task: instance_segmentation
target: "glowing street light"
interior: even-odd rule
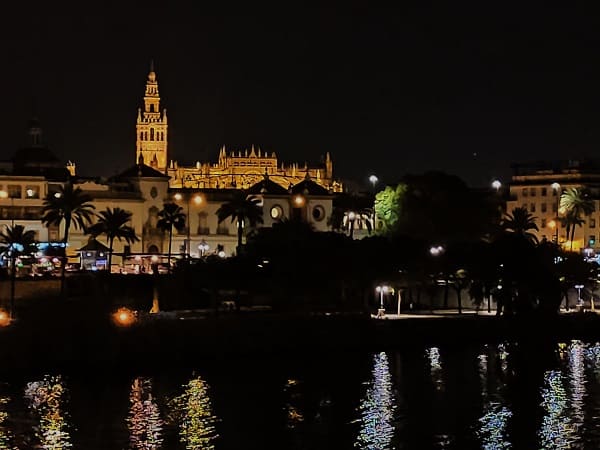
[[[209,250],[210,247],[208,243],[203,239],[199,245],[198,244],[198,248],[200,252],[201,257],[204,257],[205,253]]]
[[[118,326],[127,327],[132,325],[136,322],[137,318],[135,312],[125,307],[120,307],[113,315],[113,320]]]
[[[177,201],[181,201],[183,197],[181,193],[177,193],[175,194],[174,195],[174,199]]]
[[[492,187],[498,192],[502,185],[502,183],[498,180],[497,179],[492,182]]]
[[[204,201],[203,197],[200,195],[198,194],[193,197],[193,199],[195,204],[197,205],[201,205]]]
[[[372,185],[374,189],[379,180],[377,176],[373,174],[369,176],[369,181]]]
[[[436,245],[438,246],[431,246],[429,250],[430,254],[433,256],[438,256],[444,252],[444,247],[440,245]]]
[[[391,290],[390,286],[386,285],[377,285],[375,291],[380,294],[380,309],[382,310],[386,309],[384,307],[384,294],[388,294]]]
[[[5,310],[4,309],[0,309],[0,327],[6,327],[10,325],[10,317],[9,313]]]

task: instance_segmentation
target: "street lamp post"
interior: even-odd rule
[[[390,291],[390,287],[387,285],[378,285],[375,290],[378,294],[379,292],[380,300],[380,306],[377,315],[377,317],[384,317],[385,315],[384,298],[384,294],[386,294]]]
[[[581,310],[583,309],[583,301],[581,297],[581,289],[585,288],[583,284],[578,284],[574,286],[577,290],[578,293],[577,306],[578,309]]]
[[[352,240],[353,238],[354,223],[356,218],[356,214],[354,211],[350,211],[348,214],[348,219],[350,231],[349,232],[349,236]]]
[[[190,232],[191,226],[190,209],[190,205],[192,198],[191,194],[188,194],[187,198],[186,207],[186,219],[187,237],[186,241],[185,248],[186,257],[189,259],[191,251],[191,239]],[[201,195],[196,194],[193,198],[195,204],[199,206],[203,203],[203,199]],[[180,201],[183,199],[183,195],[181,193],[177,193],[173,196],[176,201]]]
[[[559,195],[561,187],[559,183],[555,182],[551,184],[551,187],[556,197],[556,221],[555,226],[556,224],[555,235],[555,242],[558,246],[559,244],[559,222],[560,224],[559,217],[559,211],[560,195]]]
[[[498,192],[502,185],[500,181],[496,179],[492,183],[492,187]]]
[[[208,243],[203,239],[199,245],[198,244],[198,248],[200,252],[201,257],[204,257],[205,254],[209,249],[210,248]]]

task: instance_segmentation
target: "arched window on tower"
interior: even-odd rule
[[[144,140],[144,134],[141,130],[140,133],[140,140]]]
[[[150,130],[150,141],[154,141],[154,130],[152,127]]]
[[[154,112],[154,104],[150,104],[150,112]]]

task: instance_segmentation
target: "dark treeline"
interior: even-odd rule
[[[575,285],[584,285],[583,293],[590,299],[596,283],[595,264],[587,263],[579,253],[564,251],[555,244],[547,241],[538,242],[531,231],[536,230],[535,218],[520,208],[503,215],[502,209],[503,199],[496,191],[473,190],[457,177],[441,173],[406,176],[398,185],[387,187],[376,196],[374,213],[382,226],[369,228],[369,236],[357,241],[340,225],[332,232],[314,232],[308,224],[298,220],[283,220],[270,228],[261,228],[249,235],[240,256],[225,260],[210,258],[195,265],[181,265],[173,276],[192,281],[180,283],[187,290],[196,291],[195,283],[204,294],[204,305],[215,305],[219,300],[217,291],[223,291],[240,306],[266,303],[279,310],[322,311],[372,311],[377,308],[378,300],[374,290],[376,285],[386,283],[401,292],[404,304],[415,309],[474,306],[483,307],[492,302],[498,305],[498,314],[554,314]],[[345,195],[336,204],[330,221],[340,224],[346,211],[351,208],[367,218],[371,215],[364,198]],[[394,309],[395,299],[390,294],[386,298],[386,307]],[[191,298],[185,292],[177,298]]]

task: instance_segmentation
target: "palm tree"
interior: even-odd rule
[[[139,241],[135,233],[135,229],[127,224],[131,221],[132,213],[124,210],[119,207],[112,209],[107,207],[105,211],[101,211],[98,215],[98,221],[88,229],[88,233],[95,237],[102,234],[106,236],[109,246],[108,269],[110,274],[112,264],[112,256],[114,239],[124,240],[129,244]]]
[[[513,233],[518,236],[525,238],[529,242],[537,243],[537,237],[529,231],[532,230],[539,231],[538,227],[536,223],[537,217],[532,216],[525,207],[518,207],[513,209],[510,214],[507,213],[501,224],[503,229],[508,232]]]
[[[585,189],[571,188],[567,188],[560,197],[560,210],[565,211],[565,217],[563,221],[567,228],[567,237],[570,241],[571,251],[573,248],[573,243],[575,228],[585,223],[582,217],[591,215],[595,210],[595,203],[590,197],[589,192]]]
[[[61,277],[61,295],[64,295],[65,277],[65,272],[67,259],[66,248],[68,241],[70,228],[72,224],[78,229],[84,229],[91,221],[95,207],[91,204],[92,198],[78,187],[74,188],[73,184],[70,181],[61,186],[56,193],[49,192],[44,200],[43,207],[43,215],[41,220],[44,225],[48,226],[52,225],[59,226],[64,219],[64,234],[63,238],[64,250],[64,254],[62,258]]]
[[[238,239],[237,248],[237,255],[241,253],[243,230],[246,220],[251,227],[255,226],[259,223],[263,223],[262,213],[262,209],[259,205],[260,199],[253,195],[247,196],[244,191],[237,191],[232,200],[226,203],[222,204],[216,213],[218,217],[219,224],[230,217],[232,223],[237,222],[237,235]]]
[[[163,231],[169,233],[168,258],[168,269],[170,273],[171,267],[170,263],[171,257],[172,235],[174,228],[180,231],[184,229],[186,221],[186,216],[181,207],[174,203],[164,203],[163,208],[158,214],[159,219],[156,226]]]
[[[0,245],[3,249],[3,253],[8,255],[11,261],[11,280],[10,303],[10,317],[14,318],[15,285],[16,273],[16,262],[19,255],[27,254],[31,252],[33,244],[35,243],[35,232],[32,230],[25,231],[24,226],[20,225],[15,225],[11,227],[6,226],[5,230],[0,233]]]

